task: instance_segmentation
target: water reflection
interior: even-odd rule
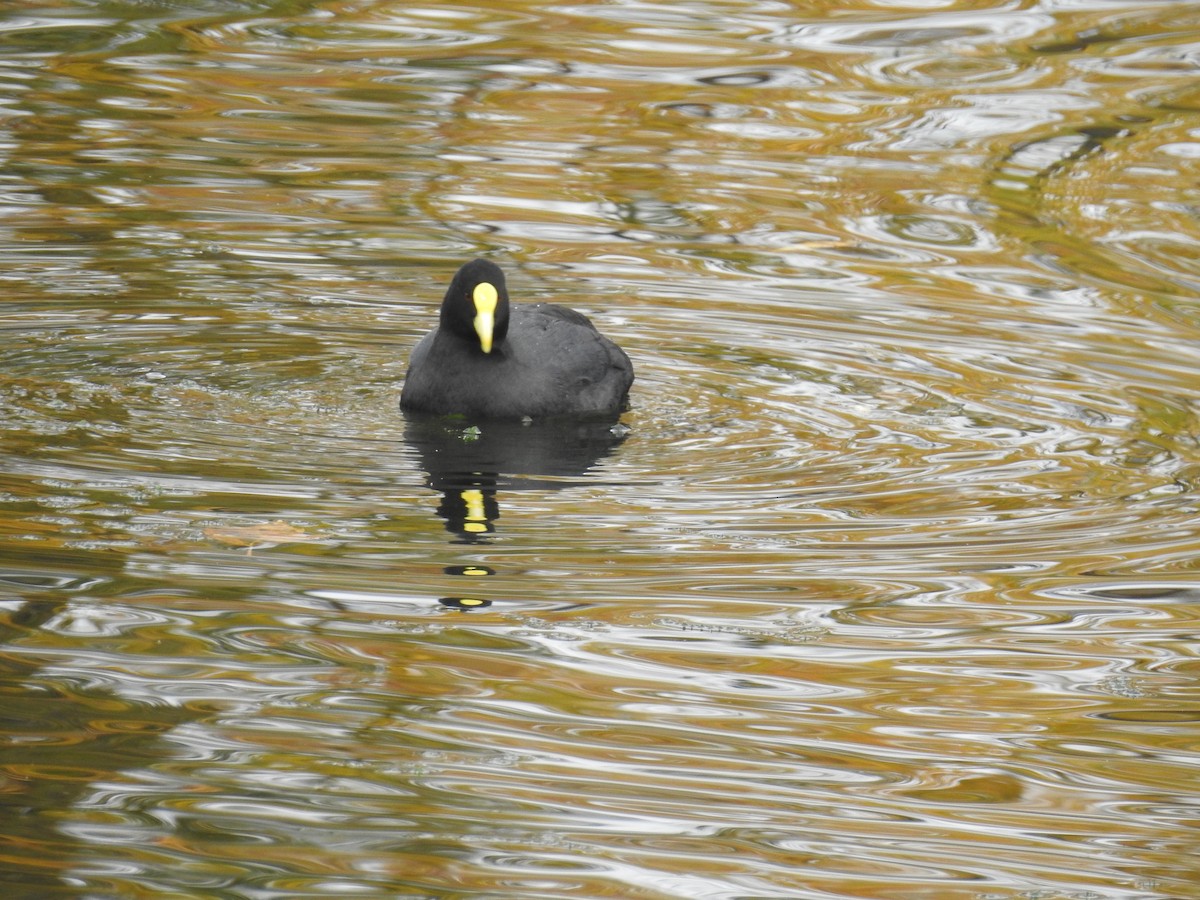
[[[428,477],[428,486],[441,492],[472,490],[554,490],[581,484],[586,474],[624,442],[630,429],[613,419],[528,422],[487,421],[474,424],[442,417],[422,417],[407,415],[404,439],[415,451]],[[449,530],[469,534],[487,530],[454,523],[475,520],[480,511],[468,503],[468,511],[443,511]],[[480,521],[491,522],[499,513],[484,515]]]
[[[0,619],[0,695],[3,699],[4,782],[2,807],[6,809],[3,847],[0,851],[0,881],[6,897],[53,896],[66,885],[65,860],[84,854],[90,838],[62,827],[68,810],[100,782],[118,780],[120,771],[133,767],[148,767],[177,755],[167,737],[177,726],[200,719],[205,714],[187,705],[169,705],[124,698],[101,686],[75,684],[50,687],[57,680],[34,655],[26,655],[25,646],[39,644],[43,628],[65,611],[68,602],[60,596],[47,599],[31,599],[14,608],[8,617]],[[0,584],[31,581],[21,573],[0,573]]]
[[[288,2],[125,3],[95,0],[0,17],[3,280],[0,461],[0,651],[0,697],[11,712],[0,881],[42,898],[65,869],[88,897],[189,894],[652,897],[1027,896],[1184,897],[1194,894],[1195,642],[1200,539],[1200,240],[1196,168],[1198,3],[910,1],[683,4]],[[529,277],[531,299],[576,304],[639,359],[630,440],[570,438],[537,452],[533,430],[500,453],[488,429],[402,438],[398,383],[448,267],[473,254],[511,258]],[[291,537],[248,554],[231,539]]]
[[[436,510],[455,543],[471,546],[489,544],[501,516],[500,491],[556,491],[596,481],[584,477],[624,442],[630,430],[614,418],[549,420],[540,422],[491,420],[471,423],[459,418],[406,413],[405,442],[414,450],[427,476],[427,486],[441,494]],[[491,603],[476,594],[439,599],[443,606],[462,610],[483,608]],[[476,579],[496,575],[494,568],[478,565],[446,566],[445,574]]]

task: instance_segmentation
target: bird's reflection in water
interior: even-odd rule
[[[442,606],[453,609],[466,610],[485,608],[492,605],[492,601],[483,598],[475,597],[445,597],[439,598],[439,602]]]
[[[416,452],[428,477],[428,485],[442,495],[436,511],[457,544],[476,545],[491,543],[501,511],[497,491],[558,490],[583,484],[585,474],[623,442],[629,430],[612,419],[535,422],[489,421],[473,424],[457,418],[408,415],[404,439]],[[445,607],[464,610],[483,608],[491,604],[473,591],[470,596],[444,597],[439,602]],[[490,577],[497,573],[487,566],[466,564],[446,567],[447,575],[472,578]]]
[[[463,610],[479,609],[491,606],[492,601],[476,596],[454,596],[440,598],[438,603],[448,608]],[[463,565],[461,566],[448,566],[443,569],[444,573],[451,576],[484,577],[492,576],[496,574],[495,570],[489,567],[474,565]]]
[[[487,543],[486,537],[495,531],[495,521],[500,515],[495,493],[494,478],[476,476],[473,484],[465,473],[463,477],[457,480],[460,486],[456,487],[435,485],[430,478],[430,486],[442,492],[442,498],[437,510],[439,516],[446,520],[446,529],[457,536],[460,543]]]

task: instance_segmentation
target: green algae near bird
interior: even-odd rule
[[[634,373],[629,357],[613,342],[599,333],[585,315],[556,304],[510,304],[502,269],[488,260],[476,259],[463,265],[453,278],[442,302],[438,327],[422,338],[413,351],[399,404],[407,412],[462,416],[472,419],[501,419],[616,416],[625,408]]]

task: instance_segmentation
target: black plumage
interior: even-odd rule
[[[442,302],[439,325],[418,343],[412,354],[401,397],[401,408],[407,411],[462,416],[473,419],[537,419],[566,416],[617,416],[625,407],[634,375],[630,359],[616,344],[599,333],[586,316],[566,307],[552,304],[510,305],[503,273],[493,262],[477,259],[463,265],[454,276]]]

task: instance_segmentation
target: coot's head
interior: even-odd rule
[[[503,342],[509,326],[509,302],[503,273],[497,265],[485,259],[476,259],[463,265],[453,278],[443,300],[440,315],[440,327],[447,329],[486,355]]]

